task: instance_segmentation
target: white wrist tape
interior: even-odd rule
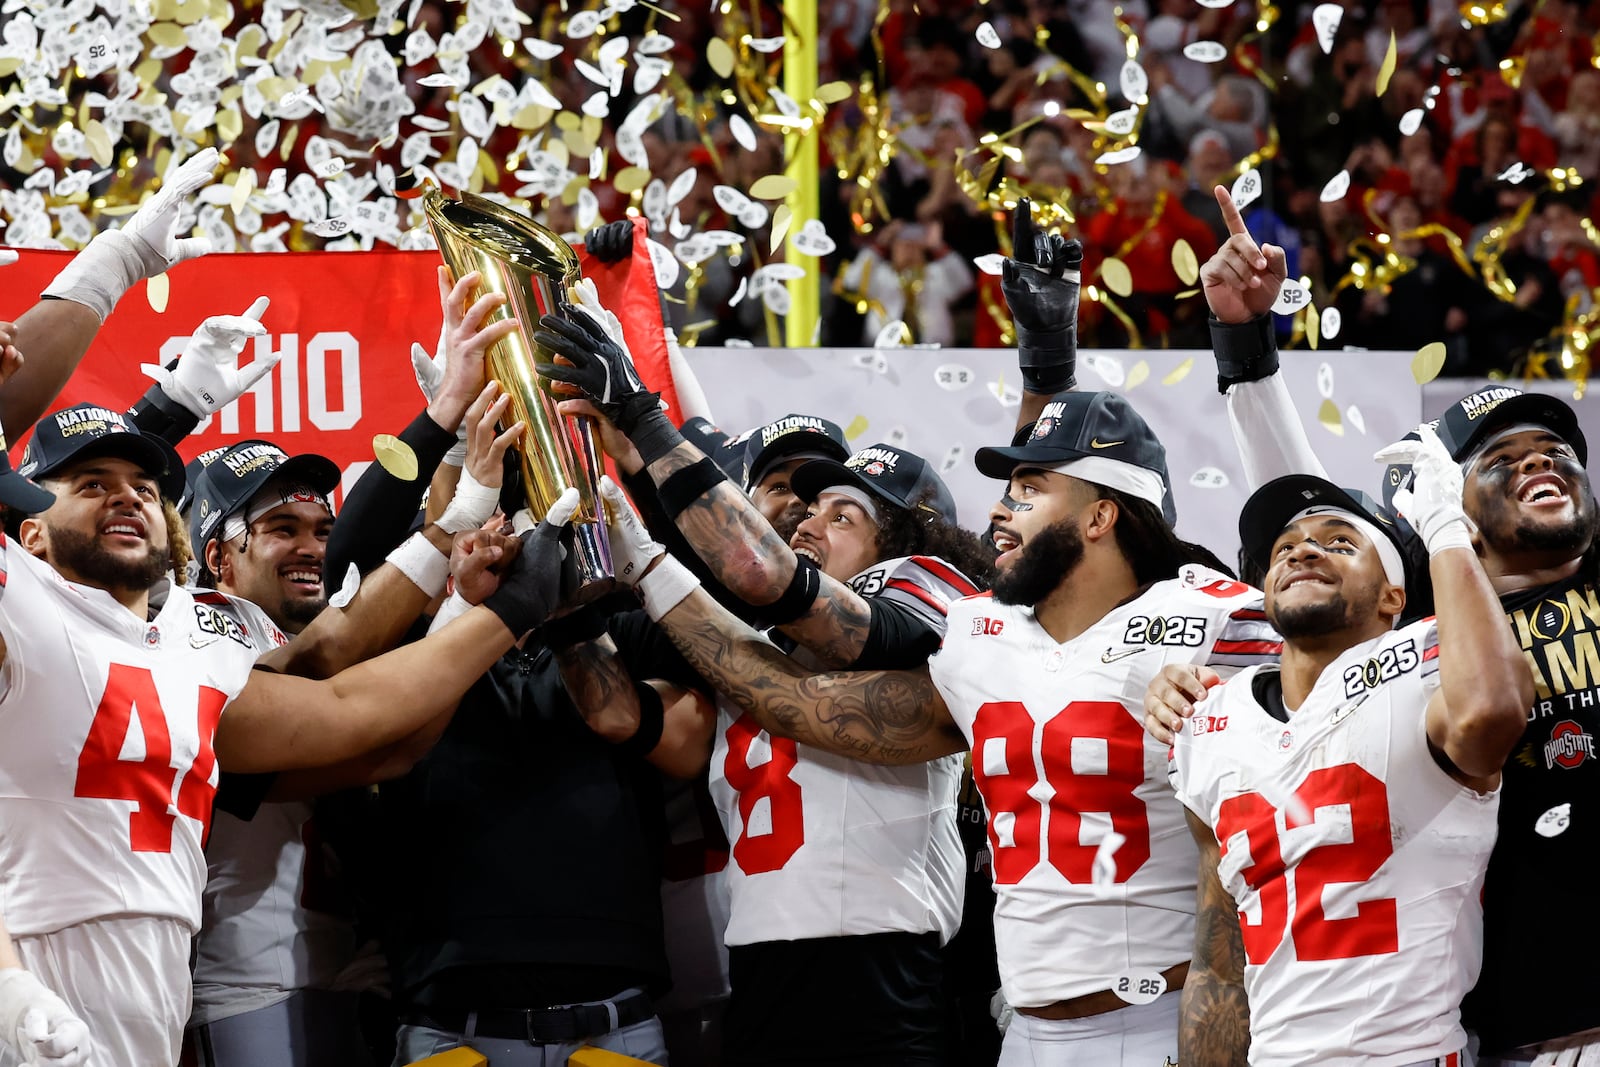
[[[441,605],[429,626],[428,634],[435,633],[452,621],[469,611],[473,606],[462,597],[460,593],[453,591],[450,595]]]
[[[1444,551],[1457,548],[1473,549],[1470,529],[1465,519],[1457,519],[1446,522],[1431,532],[1426,541],[1426,547],[1430,558]]]
[[[443,591],[449,576],[450,559],[437,549],[422,533],[415,533],[387,556],[386,561],[399,569],[415,585],[430,597],[436,596]]]
[[[650,619],[658,622],[668,613],[696,590],[701,583],[690,570],[669,554],[636,584],[635,589],[643,600],[645,609]]]
[[[146,276],[143,259],[135,239],[118,231],[108,231],[98,235],[62,269],[44,290],[43,295],[79,303],[92,309],[103,323],[116,304],[131,286]]]
[[[463,468],[455,493],[444,513],[437,521],[438,527],[451,535],[478,528],[491,517],[498,505],[500,488],[481,485],[469,471]]]

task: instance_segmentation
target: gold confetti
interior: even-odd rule
[[[1395,71],[1397,64],[1397,45],[1394,31],[1391,30],[1387,51],[1377,76],[1375,89],[1377,98],[1383,96]]]
[[[818,87],[816,91],[816,99],[823,104],[832,104],[848,99],[855,91],[853,86],[844,81],[833,81]]]
[[[630,194],[644,188],[649,183],[651,176],[650,170],[642,167],[630,166],[624,168],[616,174],[613,184],[617,191]]]
[[[241,169],[235,182],[230,201],[230,205],[235,215],[242,211],[256,185],[256,175],[253,169],[247,167]]]
[[[757,199],[770,200],[778,200],[786,197],[798,187],[798,181],[791,176],[779,174],[771,174],[758,179],[750,186],[749,195]]]
[[[1151,373],[1148,362],[1142,359],[1128,371],[1124,385],[1125,390],[1131,390],[1146,381]]]
[[[844,429],[844,434],[848,440],[853,440],[863,435],[869,427],[869,422],[864,415],[856,415]]]
[[[187,41],[184,30],[179,26],[172,23],[163,22],[154,24],[145,32],[152,44],[165,48],[182,48],[186,46]]]
[[[1102,263],[1100,274],[1107,288],[1118,296],[1126,298],[1133,292],[1133,281],[1130,269],[1120,258],[1112,257],[1107,259]]]
[[[170,294],[170,283],[167,275],[163,272],[148,279],[146,289],[147,299],[152,309],[158,314],[164,313],[167,308]]]
[[[417,480],[419,472],[419,464],[415,453],[408,444],[391,434],[377,434],[372,441],[373,452],[377,461],[384,470],[397,479],[409,482]]]
[[[94,119],[88,119],[82,124],[82,129],[90,156],[96,164],[102,167],[110,167],[114,159],[112,143],[108,132],[100,122]]]
[[[792,220],[792,213],[788,204],[781,204],[775,210],[772,217],[770,254],[775,254],[786,236]]]
[[[1180,238],[1173,246],[1171,257],[1172,264],[1176,273],[1184,285],[1194,286],[1199,278],[1199,264],[1192,246],[1184,239]]]
[[[1305,310],[1305,327],[1306,335],[1310,348],[1314,350],[1318,348],[1320,337],[1320,318],[1318,310],[1314,304],[1308,304]]]
[[[1330,399],[1324,399],[1319,408],[1317,417],[1320,424],[1331,433],[1341,436],[1345,433],[1341,414],[1336,404]]]
[[[1189,375],[1195,362],[1194,357],[1188,357],[1177,367],[1162,379],[1162,386],[1171,386],[1180,382]]]
[[[1411,369],[1415,382],[1419,385],[1428,384],[1440,374],[1445,362],[1447,351],[1443,342],[1435,341],[1427,344],[1418,350],[1411,363]]]
[[[713,38],[709,43],[706,52],[708,63],[721,79],[727,79],[731,76],[736,60],[733,50],[726,41],[719,38]]]

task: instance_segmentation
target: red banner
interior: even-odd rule
[[[209,420],[178,449],[186,460],[209,448],[255,437],[268,438],[292,454],[312,452],[330,457],[344,469],[347,488],[373,459],[372,437],[401,430],[426,406],[409,362],[413,341],[432,352],[442,324],[435,270],[441,259],[433,252],[374,251],[333,253],[216,254],[179,265],[169,273],[169,298],[164,312],[154,311],[142,283],[127,294],[102,328],[83,363],[51,410],[89,400],[116,410],[126,409],[152,385],[138,367],[178,357],[202,319],[219,314],[240,314],[260,295],[272,300],[262,320],[269,334],[248,343],[239,358],[242,365],[281,351],[281,363],[249,392]],[[584,273],[594,279],[603,302],[618,315],[643,379],[676,409],[652,267],[643,238],[636,234],[634,258],[607,268],[579,250]],[[5,287],[0,319],[13,319],[24,312],[71,254],[20,249],[20,261],[0,269]],[[23,436],[12,444],[20,455]]]

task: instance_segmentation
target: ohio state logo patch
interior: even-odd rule
[[[1595,756],[1594,737],[1573,720],[1563,720],[1554,726],[1551,739],[1545,744],[1544,751],[1548,770],[1558,765],[1566,769],[1574,769]]]

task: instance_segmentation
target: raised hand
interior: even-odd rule
[[[1025,198],[1018,202],[1013,221],[1013,255],[1002,263],[1002,289],[1015,324],[1021,374],[1028,392],[1050,395],[1075,387],[1076,331],[1083,252],[1080,241],[1037,232],[1032,222],[1031,202]]]
[[[503,458],[507,449],[522,437],[526,425],[519,420],[500,433],[494,428],[510,409],[511,396],[502,393],[498,383],[491,381],[482,390],[469,409],[463,423],[463,430],[468,433],[468,448],[463,469],[449,504],[437,520],[439,528],[451,534],[460,534],[480,526],[497,509],[504,476]]]
[[[588,253],[603,264],[613,264],[627,258],[632,254],[634,226],[631,220],[623,219],[591,229],[586,236],[583,243]]]
[[[438,283],[444,324],[441,339],[442,364],[435,393],[430,399],[429,416],[444,429],[458,429],[468,408],[484,387],[486,378],[485,361],[489,348],[520,328],[520,321],[509,317],[485,326],[486,319],[507,302],[504,294],[492,293],[480,297],[468,306],[468,297],[483,280],[481,272],[470,272],[452,285],[448,267],[438,270]]]
[[[1201,268],[1200,275],[1205,297],[1212,313],[1220,322],[1235,324],[1249,322],[1267,313],[1276,301],[1287,274],[1286,257],[1282,248],[1269,244],[1258,246],[1246,229],[1243,219],[1228,190],[1221,185],[1214,187],[1214,194],[1229,231],[1229,237]]]
[[[242,372],[238,366],[238,357],[248,340],[266,335],[267,330],[260,320],[269,305],[268,297],[260,297],[241,315],[212,316],[203,321],[173,369],[155,365],[141,365],[141,371],[156,381],[167,395],[199,419],[204,419],[235,400],[273,369],[282,358],[282,351],[256,359]]]
[[[1410,487],[1396,489],[1392,499],[1393,506],[1411,525],[1426,544],[1430,556],[1450,548],[1471,548],[1471,528],[1463,510],[1464,477],[1460,465],[1455,462],[1432,426],[1424,424],[1416,429],[1417,440],[1403,439],[1378,451],[1373,458],[1383,464],[1410,464],[1413,474]]]
[[[545,622],[561,602],[563,582],[563,563],[567,553],[561,542],[579,505],[579,494],[577,488],[569,487],[564,491],[537,527],[521,536],[521,552],[498,588],[483,601],[518,638]]]
[[[534,335],[538,345],[563,359],[566,363],[536,362],[536,370],[544,378],[574,386],[625,434],[629,433],[644,415],[659,410],[659,395],[646,390],[626,349],[610,336],[602,322],[582,310],[568,317],[548,314],[541,319],[541,330]]]
[[[44,290],[44,295],[80,303],[92,309],[103,322],[127,290],[139,280],[153,277],[179,263],[210,252],[212,245],[206,238],[178,238],[177,224],[186,200],[212,180],[220,156],[215,148],[206,148],[168,174],[162,189],[147,200],[121,229],[98,234]]]
[[[502,577],[520,552],[522,541],[502,531],[506,520],[498,512],[480,527],[457,535],[453,542],[450,566],[455,591],[469,604],[480,604],[498,588]]]

